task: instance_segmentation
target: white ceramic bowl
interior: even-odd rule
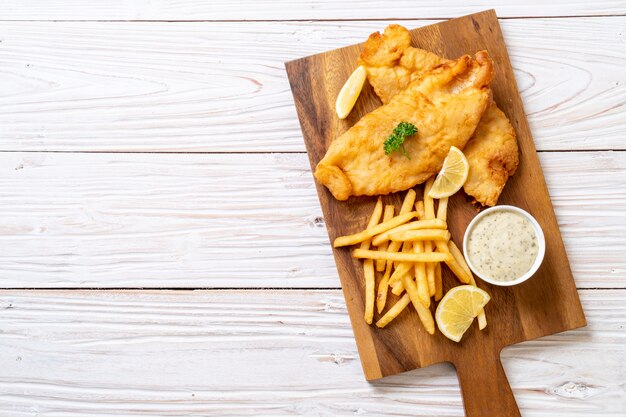
[[[505,205],[491,207],[481,212],[471,221],[466,230],[463,241],[463,248],[465,259],[468,265],[474,274],[484,281],[497,286],[511,286],[516,285],[525,281],[535,274],[544,259],[545,251],[545,238],[542,230],[535,218],[525,211],[517,207]],[[467,246],[469,237],[476,223],[485,216],[498,211],[505,211],[514,212],[522,215],[532,224],[537,238],[538,248],[538,252],[535,261],[529,271],[515,280],[505,281],[499,281],[494,279],[479,272],[466,254],[468,253]]]

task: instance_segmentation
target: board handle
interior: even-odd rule
[[[493,357],[486,352],[482,352],[465,361],[455,363],[463,398],[466,417],[521,417],[520,413],[500,359],[498,351]]]

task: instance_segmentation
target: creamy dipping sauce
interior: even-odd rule
[[[528,219],[522,215],[513,211],[503,210],[487,214],[474,225],[470,232],[467,243],[467,255],[474,268],[484,276],[500,281],[510,281],[519,278],[531,269],[538,255],[539,246],[534,227]]]

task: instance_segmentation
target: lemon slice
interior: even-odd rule
[[[456,193],[464,184],[467,179],[469,170],[469,164],[464,154],[457,148],[452,146],[444,161],[442,168],[438,174],[428,194],[429,197],[438,199],[448,197]]]
[[[348,116],[355,104],[359,96],[365,81],[367,73],[363,66],[359,66],[350,76],[342,88],[336,100],[336,113],[340,119],[344,119]]]
[[[470,326],[483,307],[489,302],[490,297],[486,291],[471,285],[463,285],[452,288],[443,298],[440,302],[436,310],[435,317],[439,330],[448,338],[456,342],[460,341],[463,335]]]

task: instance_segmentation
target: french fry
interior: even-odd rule
[[[395,268],[394,272],[391,276],[389,282],[390,285],[394,285],[400,280],[403,275],[409,272],[411,266],[410,263],[399,263],[397,267]],[[411,242],[405,242],[402,247],[402,253],[411,253],[411,249],[412,247]]]
[[[388,241],[391,234],[407,231],[416,230],[422,230],[426,229],[431,230],[443,230],[447,228],[447,225],[445,221],[438,219],[433,219],[431,220],[423,220],[413,221],[389,230],[376,236],[372,240],[372,244],[375,246],[379,246]]]
[[[388,312],[376,323],[376,327],[383,328],[399,315],[412,301],[409,294],[405,293]],[[420,319],[426,330],[430,334],[434,334],[434,321],[431,313],[429,309],[424,307],[419,301],[413,304],[417,311]]]
[[[446,254],[451,256],[445,261],[446,264],[454,274],[462,283],[466,284],[470,283],[471,279],[471,273],[469,276],[467,273],[459,264],[450,253],[447,243],[443,241],[435,241],[435,244],[440,254]]]
[[[477,286],[476,282],[470,269],[464,258],[463,254],[453,241],[448,241],[448,247],[450,252],[455,259],[466,272],[470,277],[470,285]],[[482,308],[477,317],[480,331],[485,328],[487,324],[486,316],[484,310]]]
[[[430,299],[429,288],[427,280],[426,269],[426,263],[415,263],[414,265],[415,277],[417,285],[418,295],[420,300],[425,307],[429,307],[430,303]],[[413,248],[414,253],[423,253],[424,251],[423,242],[415,242]],[[403,281],[403,282],[408,293],[408,289]]]
[[[435,269],[435,301],[440,301],[443,295],[442,280],[442,275],[441,264],[437,263]]]
[[[392,253],[397,252],[398,252],[402,245],[402,242],[394,242],[390,241],[387,251]],[[397,267],[397,263],[395,266],[393,261],[387,261],[387,262],[392,264],[392,266]]]
[[[398,267],[400,269],[401,279],[393,289],[392,292],[399,290],[398,295],[405,287],[407,291],[400,299],[376,324],[379,328],[383,328],[402,312],[411,301],[418,314],[420,320],[429,334],[434,334],[434,321],[429,308],[425,307],[420,299],[417,286],[408,272],[402,273],[405,269],[410,271],[411,263],[398,259],[401,262]],[[393,255],[425,255],[421,253],[416,254],[406,253],[396,253]],[[433,253],[430,255],[443,255]],[[393,274],[398,273],[397,269]]]
[[[429,241],[433,240],[446,242],[450,239],[450,235],[449,231],[445,230],[433,229],[426,229],[422,230],[411,230],[394,233],[389,236],[392,241],[398,241],[402,242],[413,241]]]
[[[383,317],[376,322],[376,327],[383,328],[399,315],[408,305],[411,302],[408,294],[406,294],[398,300],[387,312]]]
[[[403,214],[407,213],[411,211],[414,205],[416,197],[416,193],[414,189],[409,189],[406,194],[400,209],[400,213],[398,214]]]
[[[379,197],[376,204],[368,223],[367,230],[379,224],[382,213],[383,208],[382,201],[381,197]],[[360,249],[369,249],[371,244],[372,239],[365,239],[361,244]]]
[[[393,286],[398,282],[399,282],[402,275],[406,273],[408,273],[409,269],[411,269],[406,266],[407,263],[399,263],[397,267],[393,270],[393,272],[390,277],[389,282],[389,286]]]
[[[440,199],[435,215],[435,201],[427,195],[435,179],[431,178],[425,183],[424,194],[424,201],[416,201],[416,192],[411,189],[406,193],[398,216],[394,217],[395,208],[392,204],[383,207],[382,198],[378,198],[366,229],[356,234],[339,237],[334,241],[334,247],[338,247],[360,244],[352,253],[354,258],[365,259],[363,264],[365,283],[365,321],[369,324],[373,323],[374,307],[380,313],[384,310],[390,285],[393,293],[402,297],[375,323],[379,328],[383,328],[402,312],[408,304],[412,303],[427,333],[434,334],[434,320],[430,309],[431,297],[438,301],[443,297],[443,288],[441,262],[445,262],[458,279],[463,283],[476,286],[476,282],[462,253],[452,240],[450,233],[447,229],[447,214],[448,198]],[[484,309],[477,316],[480,330],[484,329],[487,324]],[[384,273],[376,290],[376,270]],[[369,250],[373,244],[379,250]],[[410,221],[417,217],[418,221]]]
[[[447,213],[448,197],[446,197],[440,199],[439,198],[436,218],[441,220],[443,221],[447,221]]]
[[[392,291],[391,291],[394,295],[398,296],[404,292],[404,286],[402,280],[398,280],[395,284],[392,285]]]
[[[384,209],[383,222],[389,221],[394,217],[395,211],[395,205],[386,205]],[[381,272],[385,270],[386,261],[382,260],[376,260],[376,271]],[[388,241],[385,241],[380,244],[374,244],[378,250],[385,251],[387,250],[389,243]],[[387,290],[385,288],[385,295]],[[383,305],[384,307],[384,302]]]
[[[428,307],[424,306],[422,301],[418,293],[418,290],[414,280],[413,280],[409,274],[405,274],[402,278],[402,281],[406,291],[409,296],[410,300],[417,312],[420,319],[426,330],[430,334],[434,334],[434,321],[431,313]],[[430,302],[430,298],[428,298],[428,302]]]
[[[434,177],[430,177],[426,182],[424,190],[424,202],[425,214],[424,219],[434,219],[435,217],[434,202],[433,198],[429,197],[428,194],[434,182]]]
[[[386,231],[403,224],[411,220],[416,216],[416,212],[410,212],[397,216],[390,220],[352,235],[342,236],[335,239],[333,246],[338,247],[353,245],[360,243]]]
[[[426,281],[428,284],[428,292],[430,296],[434,295],[431,285],[435,277],[434,274],[434,266],[439,264],[427,262],[424,267],[426,271]],[[426,209],[423,200],[420,208],[415,202],[415,210],[417,213],[417,218],[421,221],[432,221],[432,219],[427,219],[426,214]],[[433,243],[429,240],[424,240],[424,248],[423,252],[428,253],[433,252]],[[424,186],[424,200],[426,200],[426,192],[431,188],[432,184]],[[434,212],[434,207],[431,211],[430,206],[434,205],[432,197],[428,203],[429,207],[429,215],[430,217],[430,212]],[[446,223],[446,230],[448,227]]]
[[[432,186],[433,181],[427,181],[424,188],[424,201],[421,205],[424,209],[419,211],[416,203],[417,218],[422,221],[430,221],[434,216],[434,200],[426,195]],[[434,269],[436,264],[432,263],[426,263],[425,266],[429,295],[434,295],[434,289],[433,285],[435,277],[434,274]],[[424,252],[429,253],[433,252],[433,243],[429,240],[424,240]],[[426,210],[426,206],[428,206],[428,210]]]
[[[393,253],[398,252],[402,245],[402,242],[395,242],[389,241],[387,252],[389,252]],[[387,263],[392,265],[392,267],[396,266],[393,261],[386,261]]]
[[[367,324],[371,324],[373,319],[374,309],[375,287],[375,278],[374,261],[371,259],[365,259],[364,264],[365,290],[365,310],[364,317]]]
[[[390,279],[390,283],[392,286],[392,293],[398,297],[405,289],[402,280],[402,276],[409,274],[411,269],[412,263],[404,262],[398,264],[394,273]],[[412,251],[411,242],[406,242],[403,244],[402,251],[404,253],[411,253]]]
[[[416,280],[417,278],[418,293],[422,304],[427,307],[430,305],[430,298],[428,295],[425,284],[426,276],[423,262],[413,263],[403,262],[397,266],[396,270],[389,280],[389,282],[392,286],[391,292],[395,295],[400,295],[405,290],[404,283],[402,279],[405,275],[409,275],[411,271],[411,267],[415,266]],[[402,249],[402,253],[410,253],[411,249],[411,242],[404,242]],[[413,247],[414,253],[419,253],[423,252],[421,245],[421,242],[415,242]]]
[[[424,203],[423,201],[419,201],[415,203],[415,210],[418,214],[417,215],[418,219],[423,220],[425,219],[425,210]]]
[[[447,262],[454,261],[454,258],[448,253],[444,253],[434,252],[429,254],[423,253],[416,254],[414,253],[404,253],[375,251],[371,250],[355,249],[353,252],[353,258],[378,259],[383,259],[398,262]],[[443,245],[445,245],[445,242],[441,241]]]
[[[398,297],[405,289],[403,285],[402,277],[410,273],[410,271],[412,264],[408,262],[400,262],[396,268],[390,279],[390,283],[392,286],[392,293]],[[404,242],[402,249],[402,253],[412,253],[412,244],[409,242]]]
[[[380,314],[384,308],[386,303],[388,291],[389,283],[389,278],[391,274],[392,265],[391,261],[386,267],[385,271],[381,280],[379,283],[376,300],[376,304],[378,313]]]
[[[405,197],[401,206],[400,212],[399,214],[401,215],[405,213],[410,212],[413,207],[415,200],[416,196],[416,192],[412,189],[410,189],[405,196]],[[389,252],[398,252],[401,247],[401,243],[395,243],[391,242],[386,250]],[[392,263],[389,260],[388,263]]]
[[[468,275],[472,275],[471,270],[467,264],[461,251],[460,250],[452,240],[450,240],[447,245],[449,251],[462,268],[466,271]]]
[[[363,264],[365,284],[365,308],[364,317],[367,324],[371,324],[373,320],[375,291],[375,279],[374,260],[366,259]],[[379,197],[368,223],[367,229],[373,228],[375,226],[379,223],[383,210],[382,199]],[[371,239],[367,239],[361,242],[360,249],[369,249],[371,243]]]
[[[436,291],[435,282],[435,264],[431,263],[427,263],[425,267],[428,285],[429,292],[430,296],[434,296]],[[433,241],[424,241],[424,252],[427,253],[433,252]]]

